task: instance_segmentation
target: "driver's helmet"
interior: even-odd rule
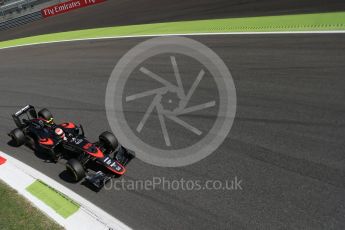
[[[55,134],[59,136],[60,138],[65,139],[65,135],[64,131],[60,128],[56,128],[55,130]]]

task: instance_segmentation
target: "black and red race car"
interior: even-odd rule
[[[68,123],[56,124],[52,115],[48,109],[42,109],[37,113],[35,108],[31,105],[27,105],[12,116],[17,128],[13,130],[8,134],[12,139],[11,141],[13,145],[18,146],[26,145],[36,151],[44,153],[51,162],[56,162],[63,158],[68,160],[66,164],[66,169],[70,174],[73,181],[77,182],[85,178],[85,180],[99,189],[103,187],[105,183],[114,177],[123,175],[126,171],[125,167],[134,156],[134,153],[128,150],[119,144],[115,136],[109,132],[104,132],[99,136],[99,140],[93,143],[86,139],[82,125],[77,126],[73,123]]]

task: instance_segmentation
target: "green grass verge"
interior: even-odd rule
[[[37,209],[15,191],[0,181],[0,230],[15,230],[19,229],[32,230],[44,230],[48,229],[53,230],[64,229],[47,217]]]
[[[53,209],[64,218],[67,218],[76,212],[77,212],[80,207],[80,206],[69,199],[52,188],[42,182],[38,180],[25,189]]]
[[[206,33],[246,32],[273,32],[296,31],[314,31],[345,30],[345,12],[338,12],[334,13],[304,14],[298,15],[270,16],[238,18],[191,21],[163,23],[139,25],[112,27],[100,28],[66,32],[42,35],[18,39],[0,42],[0,48],[4,48],[21,45],[36,44],[47,42],[78,39],[93,38],[144,35],[171,34]]]

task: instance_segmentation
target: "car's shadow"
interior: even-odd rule
[[[59,174],[60,179],[61,179],[68,183],[73,184],[77,184],[80,182],[75,182],[75,181],[72,175],[66,170],[65,170]],[[83,179],[81,183],[80,184],[86,187],[94,192],[98,193],[101,189],[99,188],[97,188],[84,179]]]
[[[7,142],[7,146],[8,145],[12,147],[17,147],[17,146],[13,140],[11,140]]]
[[[72,175],[66,170],[65,170],[63,171],[59,174],[59,176],[60,178],[65,181],[72,184],[76,184],[79,182],[75,182]]]
[[[83,180],[81,184],[82,185],[86,187],[92,191],[96,193],[101,192],[99,191],[103,188],[98,188],[94,186],[89,182],[85,180]]]
[[[57,162],[52,161],[50,157],[46,152],[42,150],[37,148],[33,148],[32,146],[26,145],[25,144],[25,148],[30,149],[28,150],[33,151],[35,156],[40,159],[46,163],[51,163],[56,164]],[[75,181],[72,175],[66,169],[59,174],[59,178],[68,183],[72,184],[76,184],[80,183]],[[83,179],[81,183],[80,184],[86,187],[92,191],[96,193],[100,192],[103,188],[98,188],[93,185],[89,182],[84,179]],[[92,163],[88,165],[88,169],[94,172],[101,171],[100,166],[95,163],[93,165]],[[7,142],[7,146],[8,145],[15,148],[18,147],[14,142],[15,141],[11,140]],[[130,161],[134,158],[135,158],[134,154],[129,156],[128,158],[128,162],[127,160],[126,165],[128,165]],[[67,161],[72,158],[75,156],[67,157],[66,158],[66,154],[61,154],[65,157],[60,158]],[[121,176],[113,176],[115,177],[111,179],[116,179],[120,177]]]
[[[51,161],[48,155],[42,151],[38,151],[37,149],[33,148],[32,147],[28,145],[25,145],[23,146],[33,152],[36,157],[42,160],[47,163],[56,163],[52,161]],[[11,147],[18,148],[18,147],[14,141],[12,140],[11,140],[7,142],[7,145]]]

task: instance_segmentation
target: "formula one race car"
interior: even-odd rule
[[[85,137],[83,127],[80,125],[78,126],[73,123],[69,123],[55,124],[52,114],[46,109],[42,109],[37,113],[33,106],[28,105],[12,115],[17,128],[12,131],[8,134],[12,139],[12,144],[16,146],[26,145],[36,151],[44,153],[50,161],[55,162],[63,158],[68,160],[66,164],[66,169],[69,173],[73,181],[77,182],[84,179],[92,185],[99,189],[112,178],[118,176],[123,175],[126,171],[125,167],[134,156],[134,154],[119,144],[115,136],[109,132],[105,132],[100,135],[98,141],[94,143],[88,141]]]

